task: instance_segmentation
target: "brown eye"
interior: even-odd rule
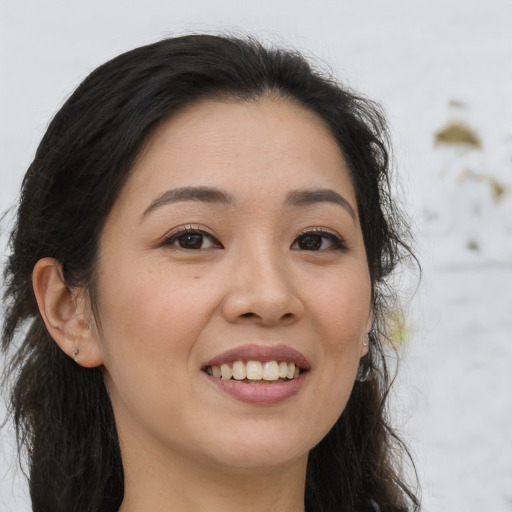
[[[319,250],[322,246],[322,236],[314,234],[309,234],[300,238],[298,242],[298,247],[303,250],[315,251]]]
[[[306,251],[317,251],[340,250],[346,250],[347,248],[344,241],[340,236],[328,231],[310,231],[298,236],[291,249]]]
[[[167,236],[162,245],[171,247],[172,248],[196,251],[213,248],[219,248],[223,246],[211,235],[201,230],[192,229],[188,228],[189,229],[182,229]]]
[[[181,248],[188,249],[201,249],[203,245],[204,240],[204,236],[201,234],[187,234],[180,236],[177,240]]]

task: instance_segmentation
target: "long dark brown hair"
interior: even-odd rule
[[[93,293],[98,241],[106,219],[129,174],[139,150],[160,122],[182,107],[202,99],[223,98],[239,101],[256,101],[269,95],[290,99],[320,116],[331,130],[347,162],[355,191],[372,284],[375,318],[370,341],[370,352],[361,362],[362,373],[370,372],[370,379],[356,383],[346,409],[326,437],[309,453],[305,501],[308,512],[360,512],[367,510],[398,512],[418,510],[419,501],[401,473],[404,448],[388,422],[386,405],[391,379],[384,354],[387,344],[384,319],[389,306],[386,279],[408,252],[406,241],[407,228],[390,196],[387,128],[379,106],[347,89],[327,75],[316,70],[297,52],[267,47],[253,40],[211,35],[191,35],[164,40],[127,52],[99,67],[87,77],[53,118],[23,181],[16,222],[10,238],[10,253],[5,270],[5,318],[1,343],[9,361],[5,382],[12,386],[10,407],[17,429],[19,448],[27,456],[30,491],[34,512],[98,512],[117,511],[123,499],[123,469],[113,413],[100,368],[87,369],[75,364],[50,337],[39,314],[30,278],[37,260],[48,256],[60,261],[67,287],[85,287]]]

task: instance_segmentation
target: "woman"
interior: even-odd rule
[[[389,381],[384,356],[384,282],[404,252],[399,217],[388,194],[388,165],[385,124],[378,108],[313,70],[299,54],[265,48],[255,41],[216,36],[192,35],[163,41],[125,53],[97,69],[82,83],[51,122],[25,178],[5,276],[7,284],[3,346],[6,351],[20,338],[9,368],[17,378],[12,395],[12,409],[21,445],[28,450],[31,499],[35,511],[245,510],[314,511],[416,511],[419,502],[400,475],[397,449],[403,449],[384,416]]]

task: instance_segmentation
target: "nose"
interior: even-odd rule
[[[239,323],[254,322],[263,326],[270,326],[295,323],[304,314],[304,306],[296,291],[297,282],[291,272],[290,265],[282,255],[263,250],[241,255],[233,264],[229,280],[229,288],[222,307],[224,317],[231,323]]]

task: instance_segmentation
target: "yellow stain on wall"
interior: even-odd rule
[[[482,148],[482,143],[480,138],[477,133],[466,124],[458,121],[452,121],[434,134],[434,141],[435,145],[468,145],[478,149]]]
[[[405,315],[402,309],[394,309],[389,312],[386,316],[385,323],[386,327],[386,331],[392,342],[397,345],[403,344],[407,342],[409,337]]]
[[[507,191],[507,187],[503,184],[498,181],[495,177],[489,174],[483,173],[478,173],[469,169],[466,169],[458,176],[457,181],[460,183],[470,180],[483,182],[487,182],[490,186],[493,199],[494,203],[498,204],[503,197],[503,196]]]

